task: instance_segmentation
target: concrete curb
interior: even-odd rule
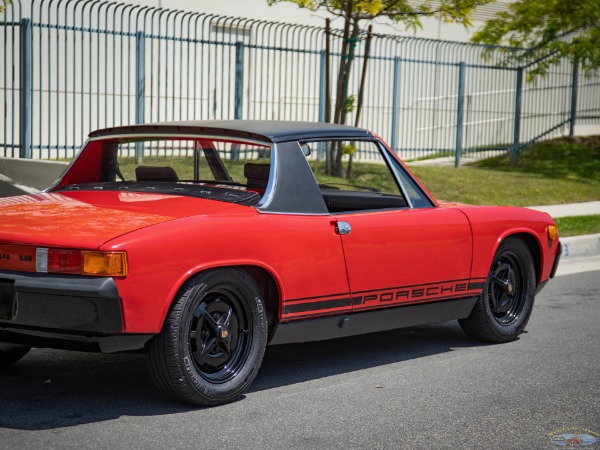
[[[5,184],[9,186],[15,193],[6,193],[4,187],[0,188],[0,197],[8,196],[13,195],[30,194],[34,194],[40,192],[40,190],[29,186],[24,185],[0,173],[0,182]]]
[[[563,246],[563,252],[560,261],[569,259],[594,256],[600,256],[600,234],[587,235],[559,238]]]

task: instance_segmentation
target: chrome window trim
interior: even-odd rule
[[[390,154],[391,150],[382,142],[378,139],[376,139],[377,143],[382,149],[384,153],[390,168],[393,174],[394,178],[396,178],[402,188],[403,193],[406,197],[411,209],[421,209],[421,207],[417,208],[414,207],[412,201],[408,195],[400,176],[394,168],[394,164],[398,164],[398,170],[403,170],[405,175],[412,181],[420,194],[431,203],[429,207],[433,208],[436,207],[436,202],[421,188],[420,184],[414,178],[410,172],[404,170],[402,166],[399,161],[395,161]]]
[[[391,161],[390,156],[387,149],[382,144],[377,138],[374,142],[378,148],[384,159],[388,168],[396,182],[410,209],[414,209],[412,201],[408,195],[407,191],[401,179],[396,172],[393,166],[393,161]]]
[[[267,208],[273,200],[274,194],[276,190],[279,170],[277,170],[279,149],[277,144],[271,144],[271,160],[269,178],[265,192],[262,197],[258,204],[254,206],[259,212],[266,212],[260,210],[266,208]]]

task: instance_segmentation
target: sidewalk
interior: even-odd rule
[[[600,214],[600,201],[568,204],[556,205],[532,206],[527,208],[545,212],[549,214],[554,218],[570,216],[596,215]]]

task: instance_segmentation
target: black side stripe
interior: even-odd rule
[[[284,306],[283,311],[284,314],[289,314],[309,311],[313,311],[324,310],[342,307],[350,307],[352,304],[352,299],[348,297],[339,299],[330,300],[308,303],[289,305]]]

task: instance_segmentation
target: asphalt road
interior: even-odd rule
[[[171,448],[194,449],[378,448],[409,449],[559,449],[548,437],[567,427],[578,427],[600,434],[600,335],[600,271],[558,277],[537,297],[534,313],[526,332],[518,341],[501,345],[486,345],[468,340],[453,322],[325,342],[269,347],[259,376],[245,397],[230,405],[206,409],[188,407],[162,399],[146,376],[143,355],[101,355],[36,349],[17,364],[0,372],[0,449],[136,449]],[[600,436],[597,443],[586,448],[600,448]]]

